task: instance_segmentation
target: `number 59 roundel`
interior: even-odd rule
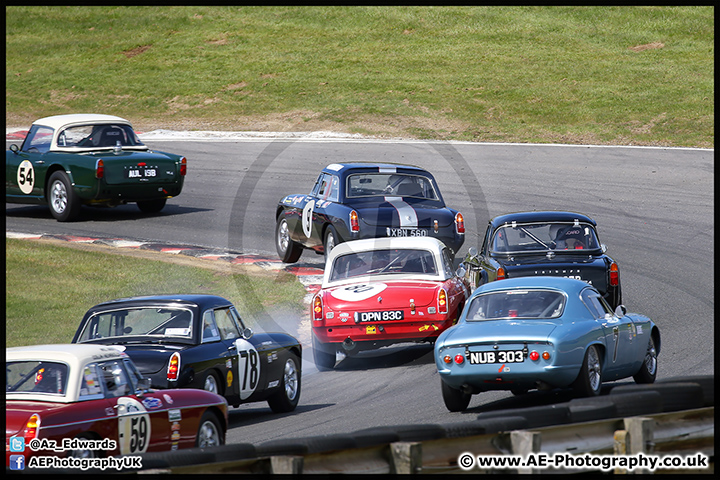
[[[254,346],[248,341],[244,339],[237,339],[235,343],[238,354],[238,376],[240,396],[242,400],[245,400],[253,394],[257,387],[260,377],[260,370],[261,366],[260,357]]]
[[[151,436],[151,424],[149,416],[146,409],[142,403],[132,398],[124,397],[120,397],[117,402],[118,412],[118,420],[119,446],[121,454],[130,454],[143,453],[147,451]]]

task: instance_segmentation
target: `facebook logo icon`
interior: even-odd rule
[[[24,470],[25,466],[25,456],[23,455],[11,455],[10,457],[9,466],[11,470]]]

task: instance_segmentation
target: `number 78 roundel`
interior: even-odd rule
[[[241,400],[245,400],[253,394],[256,389],[259,382],[261,365],[259,353],[251,343],[244,339],[237,339],[235,343],[238,354],[238,380]]]

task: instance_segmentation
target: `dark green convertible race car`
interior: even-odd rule
[[[136,201],[141,211],[148,213],[160,212],[168,199],[181,193],[188,163],[184,156],[151,150],[138,139],[129,121],[116,116],[93,114],[72,114],[47,117],[34,122],[21,146],[11,145],[6,154],[6,203],[48,204],[52,215],[59,221],[70,221],[79,218],[81,205],[114,206]]]

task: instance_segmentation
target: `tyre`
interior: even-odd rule
[[[291,240],[288,224],[286,219],[281,216],[278,220],[276,227],[275,236],[276,250],[282,262],[287,263],[296,263],[302,254],[302,246]]]
[[[99,458],[103,455],[101,450],[85,449],[79,449],[77,450],[73,450],[69,453],[69,457],[76,458]],[[96,435],[89,433],[84,433],[76,436],[75,438],[79,439],[88,440],[95,440],[99,439]]]
[[[196,437],[195,447],[212,447],[222,445],[224,444],[225,438],[224,432],[216,415],[212,411],[206,410],[201,418]]]
[[[220,395],[222,395],[222,388],[218,378],[217,374],[211,372],[207,374],[203,383],[203,389],[210,392]]]
[[[452,412],[464,411],[470,403],[471,398],[471,394],[463,392],[448,385],[441,379],[441,387],[443,399],[447,409]]]
[[[633,377],[634,381],[639,384],[645,384],[654,383],[657,375],[657,352],[654,339],[651,334],[650,336],[646,353],[646,354],[640,369]]]
[[[602,366],[597,345],[590,345],[586,351],[582,366],[577,378],[572,385],[575,391],[581,396],[585,396],[590,397],[599,395],[602,384]]]
[[[292,412],[295,409],[299,401],[301,386],[300,360],[295,354],[290,353],[285,363],[279,391],[268,398],[268,403],[273,412],[278,413]]]
[[[51,214],[59,221],[73,221],[79,216],[81,205],[80,201],[74,191],[68,175],[63,171],[56,171],[50,176],[48,184],[47,199]]]
[[[332,225],[329,225],[326,230],[323,244],[324,250],[324,259],[326,264],[328,259],[330,253],[334,247],[338,244],[338,238],[337,233],[335,229]]]
[[[157,199],[144,201],[138,201],[137,205],[140,210],[145,213],[158,213],[163,209],[166,204],[167,200],[166,198]]]
[[[335,367],[336,356],[334,351],[329,351],[325,345],[318,341],[314,335],[312,335],[312,346],[314,362],[319,371],[326,371],[331,370]]]

